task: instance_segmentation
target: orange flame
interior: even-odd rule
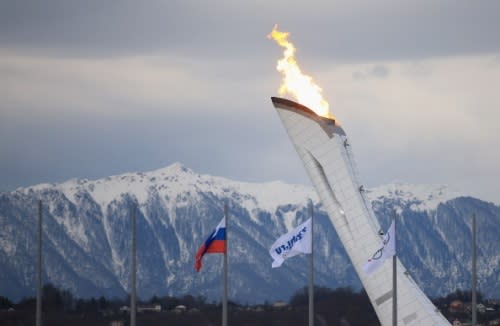
[[[277,61],[277,69],[283,76],[282,82],[279,89],[279,95],[289,94],[301,104],[311,109],[316,113],[321,116],[334,119],[333,115],[329,111],[329,104],[323,98],[321,93],[322,89],[314,82],[310,76],[303,74],[294,56],[296,49],[294,45],[288,41],[289,32],[282,32],[277,30],[277,25],[275,25],[272,31],[267,37],[273,39],[282,47],[285,49],[283,53],[283,58]]]

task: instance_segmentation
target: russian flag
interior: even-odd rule
[[[207,253],[226,253],[226,233],[225,218],[224,216],[216,228],[208,238],[201,246],[198,250],[196,254],[195,263],[195,269],[198,273],[202,266],[202,260],[203,256]]]

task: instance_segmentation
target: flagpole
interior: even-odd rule
[[[392,324],[393,326],[397,326],[397,246],[396,239],[394,239],[393,240],[395,244],[395,253],[393,256],[393,295],[392,320]],[[394,237],[396,238],[396,212],[397,211],[393,210],[393,214],[392,221],[394,224]]]
[[[477,261],[476,232],[476,216],[474,213],[472,216],[472,326],[477,326],[477,294],[476,292],[477,280],[476,259]]]
[[[131,303],[130,318],[131,326],[136,326],[136,209],[135,205],[132,205],[131,210],[132,210],[131,215],[132,219],[131,220],[132,245],[131,246]]]
[[[37,289],[36,296],[36,326],[42,326],[42,311],[41,307],[42,293],[42,202],[40,199],[38,202],[38,239],[37,254],[36,277],[36,285]]]
[[[309,204],[310,208],[311,228],[311,252],[309,256],[309,313],[309,326],[314,326],[314,240],[313,242],[314,236],[314,221],[313,206],[312,201]]]
[[[227,317],[228,313],[227,300],[228,295],[227,294],[227,287],[228,275],[227,271],[228,267],[228,245],[229,241],[228,236],[228,209],[227,202],[224,206],[225,231],[226,232],[225,251],[223,257],[223,291],[222,314],[222,325],[227,326]]]

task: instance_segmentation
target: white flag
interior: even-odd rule
[[[363,267],[364,272],[369,275],[376,271],[384,262],[386,260],[396,255],[396,250],[395,223],[393,219],[388,231],[384,236],[381,248],[377,250]]]
[[[272,264],[272,268],[280,267],[285,259],[295,256],[301,253],[308,254],[312,252],[311,243],[312,238],[311,219],[309,219],[297,227],[293,230],[283,235],[271,246],[270,253],[271,256],[274,260]]]

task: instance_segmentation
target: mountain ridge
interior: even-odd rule
[[[234,299],[255,302],[271,299],[287,299],[292,292],[305,284],[307,272],[302,264],[304,257],[295,258],[278,270],[271,270],[268,248],[277,237],[307,218],[307,205],[311,199],[317,213],[315,235],[318,239],[316,278],[318,284],[332,287],[347,286],[359,288],[360,284],[337,236],[312,187],[300,185],[291,185],[277,181],[265,183],[240,182],[220,177],[199,174],[178,163],[149,172],[127,173],[94,180],[73,179],[57,184],[41,184],[0,194],[0,250],[0,265],[5,272],[0,292],[16,296],[33,293],[33,271],[36,200],[43,199],[45,221],[44,234],[46,238],[44,279],[84,296],[104,294],[110,296],[125,295],[128,285],[130,206],[138,206],[138,270],[139,294],[143,296],[192,293],[217,299],[220,274],[217,254],[207,256],[201,273],[195,274],[192,266],[196,249],[215,226],[222,215],[222,204],[227,201],[233,225],[230,258],[232,271],[230,295]],[[466,215],[474,209],[485,212],[490,223],[489,232],[499,230],[500,207],[469,197],[453,197],[459,194],[444,186],[393,184],[366,190],[383,228],[387,227],[391,209],[396,208],[402,217],[402,230],[397,239],[411,239],[411,244],[402,244],[401,248],[408,257],[402,261],[428,294],[433,295],[467,285],[467,272],[463,262],[469,255],[452,246],[466,247],[465,237],[470,230]],[[483,279],[488,283],[498,280],[499,242],[492,240],[483,253],[491,262],[482,266]],[[442,272],[436,266],[446,270],[445,259],[453,262],[449,274]],[[496,286],[488,290],[500,297],[500,289]],[[451,275],[445,285],[437,285]],[[420,248],[419,243],[425,243],[425,251]],[[462,240],[453,239],[454,233]],[[254,289],[262,292],[255,296]]]

